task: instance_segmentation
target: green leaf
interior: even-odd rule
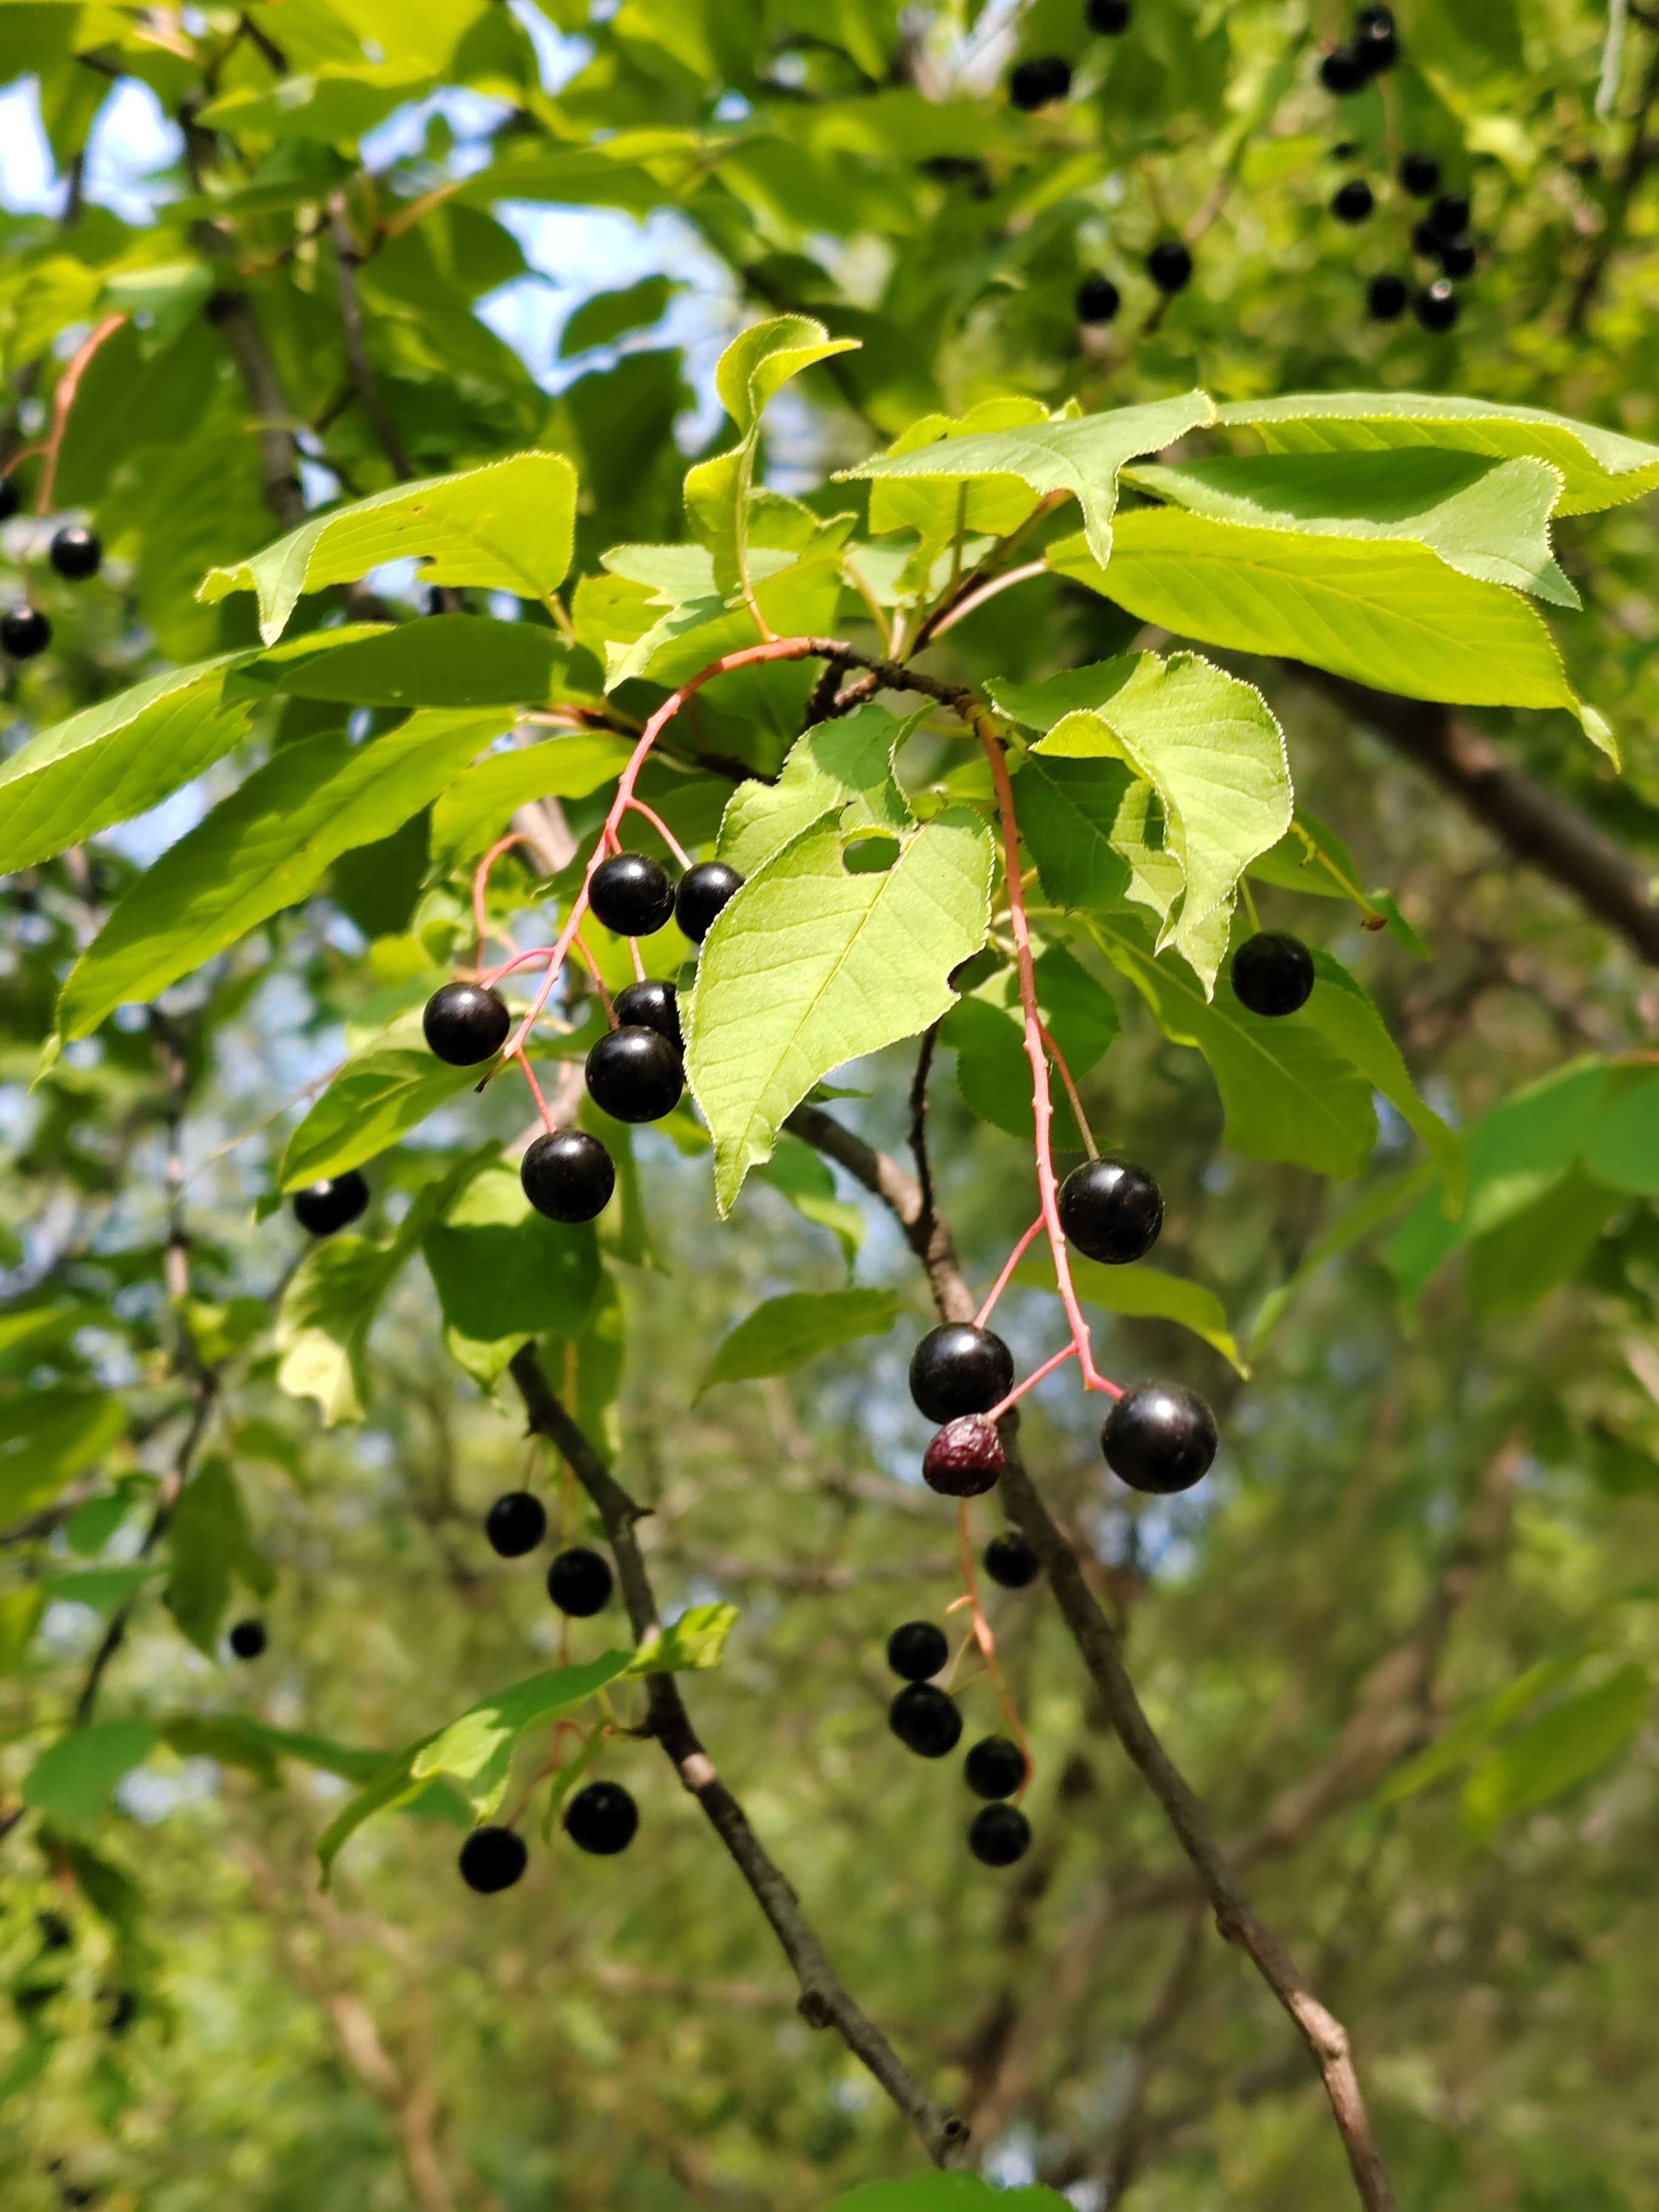
[[[1390,1177],[1347,1210],[1327,1234],[1315,1243],[1290,1278],[1264,1299],[1249,1337],[1251,1352],[1258,1352],[1301,1289],[1331,1261],[1384,1225],[1427,1188],[1435,1177],[1432,1159],[1424,1159],[1401,1176]]]
[[[835,2200],[826,2212],[1069,2212],[1068,2200],[1042,2185],[1010,2189],[994,2188],[976,2175],[960,2172],[937,2172],[901,2181],[868,2183]]]
[[[18,1670],[45,1610],[46,1595],[38,1584],[24,1584],[0,1593],[0,1680]]]
[[[957,483],[987,477],[1013,477],[1041,497],[1060,492],[1074,495],[1081,503],[1089,550],[1103,567],[1113,558],[1113,525],[1120,472],[1134,457],[1159,450],[1213,418],[1215,410],[1206,393],[1194,392],[1176,398],[1096,416],[1065,416],[963,436],[945,436],[907,452],[877,457],[837,474],[837,479],[942,479]]]
[[[453,1067],[441,1061],[422,1043],[374,1047],[350,1060],[319,1098],[289,1138],[276,1175],[278,1189],[287,1193],[341,1173],[376,1156],[419,1126],[433,1111],[477,1083],[482,1072],[478,1067]]]
[[[126,1414],[120,1400],[108,1394],[57,1389],[0,1393],[0,1528],[49,1505],[76,1477],[98,1464],[126,1431]]]
[[[897,1294],[889,1289],[848,1289],[826,1293],[793,1292],[767,1300],[725,1335],[696,1393],[699,1398],[716,1384],[791,1372],[822,1352],[869,1336],[890,1331],[900,1307]]]
[[[241,653],[166,672],[48,727],[0,765],[0,874],[28,866],[155,805],[231,750],[247,732],[252,703],[224,696],[226,675],[254,656]]]
[[[1073,1252],[1068,1255],[1073,1283],[1080,1299],[1103,1310],[1129,1317],[1168,1320],[1184,1327],[1209,1344],[1244,1378],[1250,1373],[1218,1297],[1203,1285],[1145,1266],[1108,1267]],[[1045,1240],[1040,1239],[1015,1270],[1013,1279],[1018,1285],[1057,1291],[1053,1257]]]
[[[1133,878],[1123,829],[1125,802],[1138,780],[1123,760],[1048,759],[1032,752],[1021,765],[1015,789],[1021,835],[1037,868],[1043,894],[1060,908],[1111,911],[1122,903]]]
[[[1645,1668],[1632,1662],[1603,1684],[1568,1699],[1514,1735],[1474,1769],[1464,1788],[1462,1808],[1464,1829],[1473,1844],[1485,1844],[1507,1820],[1556,1799],[1603,1771],[1623,1754],[1644,1719],[1650,1702],[1650,1684]]]
[[[207,1656],[215,1656],[219,1627],[234,1578],[258,1595],[267,1595],[275,1586],[275,1574],[256,1547],[245,1501],[229,1461],[216,1453],[205,1459],[181,1492],[167,1529],[170,1567],[167,1596],[179,1629]]]
[[[136,1597],[161,1570],[157,1565],[143,1564],[70,1571],[42,1576],[40,1587],[49,1600],[82,1603],[107,1616]]]
[[[1471,1303],[1476,1313],[1491,1319],[1522,1311],[1580,1272],[1608,1221],[1621,1210],[1622,1200],[1576,1166],[1569,1170],[1528,1207],[1470,1242],[1467,1284]]]
[[[476,1805],[485,1803],[499,1787],[516,1743],[526,1730],[574,1710],[629,1669],[630,1654],[613,1650],[584,1664],[558,1668],[539,1674],[480,1701],[411,1753],[408,1771],[416,1779],[446,1774],[456,1780]]]
[[[569,652],[556,630],[538,623],[452,613],[389,625],[358,625],[350,631],[317,630],[287,642],[240,667],[228,684],[229,693],[263,696],[279,694],[358,706],[471,708],[495,705],[540,706],[552,693],[556,671]]]
[[[1399,1802],[1430,1787],[1463,1765],[1539,1699],[1571,1677],[1583,1663],[1586,1654],[1581,1650],[1556,1656],[1534,1665],[1503,1689],[1480,1700],[1452,1720],[1430,1746],[1389,1776],[1377,1792],[1376,1802],[1383,1807]]]
[[[592,349],[609,345],[632,331],[653,325],[660,319],[675,293],[684,288],[665,276],[654,274],[624,289],[599,293],[587,298],[576,307],[562,327],[557,356],[562,361]]]
[[[470,1180],[425,1235],[422,1249],[439,1296],[453,1350],[479,1379],[493,1382],[524,1341],[545,1330],[579,1336],[600,1283],[600,1266],[595,1231],[591,1224],[567,1225],[550,1221],[529,1206],[516,1167],[498,1163],[486,1165]]]
[[[841,1244],[850,1276],[866,1231],[866,1216],[859,1205],[836,1198],[835,1176],[826,1162],[805,1142],[786,1133],[780,1135],[772,1158],[754,1173],[778,1191],[805,1218],[833,1232]]]
[[[624,1671],[629,1678],[655,1674],[710,1669],[720,1662],[726,1641],[740,1613],[737,1605],[720,1601],[690,1607],[668,1626],[652,1631],[640,1644]]]
[[[898,835],[911,826],[911,814],[896,781],[893,764],[896,750],[922,718],[920,713],[901,719],[875,702],[866,702],[840,720],[813,726],[792,745],[775,785],[748,781],[739,786],[726,805],[720,832],[717,855],[747,878],[799,835],[838,809],[842,829],[849,836],[866,830]]]
[[[758,868],[717,918],[702,947],[696,987],[686,1006],[687,1077],[716,1143],[716,1196],[722,1213],[730,1212],[748,1169],[769,1157],[783,1120],[818,1080],[845,1062],[923,1030],[953,1003],[946,977],[983,944],[988,921],[992,854],[989,834],[977,816],[951,809],[911,836],[896,864],[884,875],[849,875],[842,866],[841,830],[830,821],[805,831]]]
[[[1307,395],[1229,404],[1215,410],[1218,425],[1253,427],[1273,453],[1331,453],[1434,447],[1508,459],[1528,455],[1548,463],[1561,472],[1565,484],[1559,511],[1565,515],[1589,513],[1632,500],[1659,484],[1659,448],[1586,422],[1530,408],[1502,406],[1477,399],[1446,394],[1360,392]]]
[[[1468,1168],[1463,1140],[1420,1097],[1376,1006],[1355,977],[1329,954],[1316,948],[1313,953],[1316,978],[1328,988],[1316,988],[1304,1008],[1305,1018],[1386,1097],[1422,1139],[1441,1170],[1446,1212],[1451,1217],[1462,1211],[1467,1188]]]
[[[583,798],[620,775],[634,749],[627,740],[599,732],[583,732],[552,737],[515,751],[492,754],[465,770],[439,797],[432,815],[431,848],[434,863],[443,873],[483,853],[504,831],[514,811],[530,801],[547,797]]]
[[[277,912],[310,895],[340,854],[387,836],[427,805],[499,731],[499,720],[487,716],[430,709],[413,714],[398,730],[355,746],[343,736],[325,736],[286,745],[175,845],[122,898],[64,984],[58,1018],[64,1037],[88,1036],[119,1003],[149,999]]]
[[[128,1719],[94,1723],[65,1735],[42,1753],[22,1784],[23,1802],[42,1812],[53,1825],[73,1833],[84,1833],[92,1827],[106,1799],[127,1772],[144,1761],[158,1741],[158,1729],[148,1721]]]
[[[1622,1191],[1659,1195],[1659,1073],[1641,1069],[1617,1070],[1590,1124],[1582,1150],[1583,1164],[1600,1182]]]
[[[957,1003],[945,1018],[940,1041],[957,1052],[956,1079],[963,1100],[976,1115],[1010,1134],[1030,1142],[1035,1135],[1031,1067],[1025,1049],[1018,973],[1011,965],[991,977]],[[1042,949],[1034,964],[1039,1012],[1076,1080],[1082,1081],[1121,1030],[1117,1006],[1110,993],[1060,945]],[[1062,1150],[1082,1150],[1084,1142],[1061,1085],[1054,1082],[1054,1142]]]
[[[577,489],[575,470],[563,455],[532,450],[467,471],[404,484],[310,520],[251,559],[210,572],[198,590],[198,599],[211,605],[238,590],[258,592],[261,637],[268,646],[279,638],[301,594],[360,579],[376,565],[416,556],[426,584],[507,590],[533,599],[544,599],[563,580],[571,562]]]
[[[279,1778],[278,1756],[292,1757],[317,1770],[361,1784],[370,1782],[384,1771],[390,1754],[383,1751],[352,1748],[311,1734],[273,1727],[241,1713],[210,1716],[179,1716],[161,1723],[163,1738],[182,1756],[205,1755],[244,1766],[272,1782]]]

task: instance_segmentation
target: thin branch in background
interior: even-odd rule
[[[209,297],[204,312],[224,337],[240,373],[259,440],[262,489],[266,503],[283,530],[292,529],[304,520],[307,508],[300,476],[300,451],[295,434],[295,416],[261,331],[252,298],[240,288],[224,286]],[[204,250],[222,255],[224,246],[214,225],[196,226],[195,243]],[[205,245],[199,234],[204,227],[212,235]]]
[[[921,1208],[919,1225],[931,1232],[934,1207],[934,1194],[927,1134],[927,1087],[941,1024],[936,1021],[923,1034],[908,1099],[909,1116],[908,1142],[916,1169]]]
[[[329,200],[331,233],[334,242],[343,327],[351,377],[380,445],[398,478],[407,482],[416,474],[381,398],[368,353],[357,273],[366,257],[352,228],[345,192],[333,192]]]
[[[1565,330],[1574,335],[1582,331],[1613,257],[1627,236],[1632,207],[1638,188],[1656,153],[1648,137],[1649,122],[1659,92],[1659,44],[1657,40],[1649,58],[1631,119],[1628,149],[1613,182],[1612,199],[1604,224],[1573,290],[1565,317]],[[1604,52],[1602,90],[1607,91],[1607,58]],[[1609,23],[1608,48],[1614,48],[1613,25]],[[1628,11],[1644,22],[1647,19],[1632,8]]]
[[[1205,1936],[1204,1916],[1197,1912],[1192,1916],[1169,1973],[1136,2039],[1128,2094],[1118,2125],[1116,2140],[1104,2173],[1107,2207],[1120,2205],[1145,2155],[1149,2142],[1147,2098],[1164,2045],[1196,1994],[1200,1984]]]

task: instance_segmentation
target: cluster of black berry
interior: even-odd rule
[[[1415,198],[1432,200],[1431,207],[1412,231],[1413,253],[1438,265],[1443,274],[1419,290],[1414,303],[1416,315],[1425,329],[1438,335],[1452,329],[1462,308],[1452,280],[1470,276],[1476,266],[1476,250],[1468,233],[1472,210],[1469,197],[1462,191],[1441,191],[1441,167],[1433,154],[1419,150],[1404,155],[1399,170],[1403,188]],[[1376,275],[1368,284],[1368,306],[1374,320],[1394,321],[1403,313],[1412,294],[1405,278],[1392,271]],[[1370,185],[1361,179],[1351,179],[1340,188],[1331,202],[1331,213],[1347,223],[1357,224],[1368,220],[1376,204]]]
[[[1329,49],[1321,62],[1319,75],[1325,89],[1339,98],[1359,93],[1371,79],[1393,67],[1400,57],[1397,27],[1392,10],[1383,4],[1364,8],[1358,18],[1352,42]]]
[[[102,561],[102,546],[96,534],[82,525],[67,525],[58,529],[51,539],[47,556],[55,572],[69,582],[84,581],[97,574]],[[27,603],[7,611],[0,620],[0,649],[15,660],[28,659],[42,653],[52,641],[52,625],[45,613]],[[21,500],[10,477],[0,477],[0,523],[11,520],[19,511]]]

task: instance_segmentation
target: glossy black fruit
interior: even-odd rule
[[[617,1173],[610,1152],[599,1139],[578,1129],[563,1129],[538,1137],[524,1153],[520,1166],[521,1187],[532,1206],[545,1217],[562,1223],[574,1224],[592,1219],[604,1210],[614,1190]]]
[[[11,610],[0,621],[0,648],[15,659],[21,660],[34,657],[46,649],[52,635],[51,623],[42,612],[30,605]]]
[[[910,1683],[924,1681],[944,1668],[949,1656],[948,1642],[943,1632],[932,1622],[916,1620],[902,1624],[890,1634],[886,1649],[887,1662],[894,1673]]]
[[[1468,194],[1452,191],[1441,194],[1435,201],[1429,212],[1429,221],[1436,232],[1443,240],[1449,240],[1457,238],[1469,228],[1472,214],[1472,204]]]
[[[1311,954],[1303,941],[1284,932],[1261,932],[1244,941],[1233,954],[1229,973],[1235,994],[1247,1009],[1261,1017],[1277,1018],[1291,1014],[1305,1004],[1314,988],[1316,971]]]
[[[21,497],[15,483],[9,476],[0,476],[0,524],[9,520],[21,510]]]
[[[658,979],[647,979],[627,986],[615,999],[614,1006],[619,1026],[642,1027],[656,1030],[672,1045],[678,1054],[684,1053],[684,1039],[678,1005],[677,989],[673,983]]]
[[[1109,324],[1116,317],[1121,305],[1120,289],[1108,277],[1097,272],[1086,276],[1079,284],[1075,297],[1075,311],[1079,323],[1087,326],[1098,326]]]
[[[956,1747],[962,1732],[962,1718],[952,1698],[930,1682],[913,1682],[896,1693],[889,1708],[890,1729],[908,1748],[921,1756],[932,1759],[945,1756]]]
[[[459,1858],[459,1871],[469,1887],[481,1893],[494,1893],[511,1887],[521,1878],[528,1862],[527,1846],[513,1830],[498,1825],[486,1825],[472,1830],[462,1845]]]
[[[964,1776],[969,1788],[979,1796],[990,1801],[1011,1797],[1024,1784],[1028,1771],[1026,1757],[1016,1742],[1006,1737],[990,1736],[977,1742],[969,1750],[964,1764]]]
[[[1401,159],[1399,173],[1403,188],[1413,196],[1420,198],[1430,198],[1438,191],[1442,173],[1439,161],[1432,154],[1425,150],[1413,150],[1407,153]]]
[[[264,1624],[258,1620],[249,1618],[238,1622],[229,1630],[228,1643],[233,1654],[240,1660],[251,1661],[261,1656],[266,1649],[267,1638]]]
[[[1374,211],[1375,199],[1371,187],[1364,179],[1349,179],[1339,189],[1330,203],[1331,213],[1346,224],[1356,225],[1367,220]]]
[[[1009,80],[1010,96],[1015,106],[1031,112],[1066,96],[1070,91],[1073,74],[1070,64],[1059,56],[1033,58],[1017,65]]]
[[[610,1564],[599,1553],[580,1547],[560,1553],[551,1560],[547,1575],[547,1591],[553,1604],[566,1614],[579,1618],[589,1618],[602,1611],[612,1595],[613,1577]]]
[[[679,1054],[657,1030],[629,1025],[612,1031],[595,1043],[586,1058],[586,1073],[587,1089],[596,1103],[615,1119],[630,1123],[653,1122],[668,1114],[678,1102],[684,1090],[684,1072]]]
[[[1088,1258],[1110,1265],[1127,1264],[1143,1258],[1157,1242],[1164,1222],[1164,1204],[1158,1184],[1147,1171],[1121,1161],[1091,1160],[1071,1172],[1061,1187],[1057,1204],[1060,1224],[1069,1242]]]
[[[1091,28],[1099,34],[1108,36],[1121,36],[1128,29],[1133,15],[1132,0],[1089,0],[1086,19]]]
[[[1109,1468],[1132,1488],[1155,1494],[1172,1494],[1190,1488],[1202,1478],[1212,1463],[1218,1441],[1213,1413],[1200,1395],[1182,1385],[1137,1385],[1116,1401],[1102,1428],[1102,1446]]]
[[[49,547],[49,560],[55,571],[68,581],[85,580],[96,574],[102,562],[101,541],[91,530],[81,526],[67,526],[54,534]]]
[[[1007,1532],[991,1540],[981,1556],[986,1571],[999,1585],[1010,1589],[1022,1589],[1030,1585],[1041,1572],[1041,1563],[1032,1547],[1019,1534]]]
[[[1418,295],[1414,306],[1417,318],[1425,331],[1434,334],[1443,334],[1455,327],[1461,313],[1461,304],[1449,281],[1443,277],[1431,283]]]
[[[1339,46],[1326,54],[1320,66],[1320,80],[1325,89],[1336,97],[1348,96],[1362,89],[1367,81],[1368,73],[1356,50],[1348,46]]]
[[[921,1412],[935,1424],[945,1424],[968,1414],[986,1413],[1008,1393],[1013,1380],[1013,1360],[1007,1345],[992,1332],[969,1324],[943,1324],[928,1332],[919,1343],[910,1362],[908,1377],[913,1400]]]
[[[1474,273],[1477,260],[1476,250],[1472,241],[1466,240],[1455,240],[1445,243],[1441,254],[1441,265],[1447,278],[1456,280],[1466,279]]]
[[[656,860],[640,853],[624,852],[606,859],[596,871],[589,887],[589,904],[599,921],[616,933],[629,937],[650,936],[665,926],[674,909],[674,886],[665,869]]]
[[[507,1005],[496,992],[477,982],[457,980],[442,986],[428,1001],[423,1014],[423,1034],[434,1055],[453,1066],[475,1066],[493,1058],[507,1037],[512,1018]]]
[[[1373,319],[1386,321],[1397,320],[1404,312],[1408,298],[1408,289],[1404,280],[1393,272],[1384,272],[1370,279],[1367,295],[1369,313]]]
[[[1415,226],[1411,235],[1413,252],[1420,258],[1437,262],[1441,258],[1445,242],[1431,222],[1425,218]]]
[[[973,1821],[969,1832],[969,1845],[975,1856],[988,1866],[1001,1868],[1015,1863],[1027,1853],[1032,1838],[1030,1823],[1018,1808],[1004,1803],[993,1803],[984,1808]]]
[[[493,1549],[501,1557],[516,1558],[531,1552],[540,1543],[546,1531],[547,1517],[542,1502],[531,1492],[515,1490],[498,1498],[487,1513],[484,1524],[486,1536]]]
[[[566,1832],[579,1848],[592,1855],[609,1856],[622,1852],[632,1840],[639,1826],[638,1809],[629,1792],[619,1784],[599,1780],[586,1786],[571,1799],[563,1820]]]
[[[1379,74],[1393,67],[1400,56],[1397,27],[1392,10],[1386,6],[1376,5],[1363,9],[1358,20],[1355,50],[1362,67],[1368,75]]]
[[[1158,290],[1167,295],[1177,294],[1190,283],[1194,269],[1193,257],[1187,245],[1178,240],[1164,240],[1154,246],[1147,256],[1146,264],[1147,274]]]
[[[744,879],[738,871],[718,860],[696,864],[682,877],[676,894],[674,912],[681,931],[690,941],[701,945],[718,915],[742,885]]]
[[[938,1431],[927,1449],[923,1464],[924,1479],[938,1493],[964,1498],[981,1494],[993,1488],[1006,1468],[1006,1451],[998,1429],[978,1414],[957,1419]]]
[[[335,1177],[323,1180],[295,1193],[291,1203],[295,1218],[307,1232],[315,1237],[330,1236],[357,1218],[367,1210],[370,1191],[365,1177],[356,1170],[349,1170]]]

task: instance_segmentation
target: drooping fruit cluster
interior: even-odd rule
[[[914,1753],[933,1760],[954,1751],[962,1735],[962,1717],[954,1698],[931,1679],[945,1667],[950,1650],[944,1632],[931,1622],[918,1620],[902,1624],[888,1638],[888,1665],[905,1683],[890,1702],[888,1722],[894,1735]],[[1029,1776],[1028,1762],[1019,1746],[1007,1737],[989,1736],[971,1746],[964,1762],[964,1778],[974,1794],[990,1801],[1007,1800],[1024,1789]],[[1011,1865],[1024,1855],[1031,1840],[1030,1823],[1016,1806],[994,1801],[982,1809],[970,1826],[968,1840],[974,1856],[993,1868]]]
[[[1347,97],[1362,90],[1370,79],[1393,67],[1400,54],[1397,28],[1391,9],[1377,4],[1364,8],[1358,17],[1352,41],[1330,49],[1321,61],[1319,75],[1325,89],[1338,97]]]
[[[47,558],[52,568],[65,582],[82,582],[96,575],[102,563],[102,545],[97,535],[84,525],[69,524],[58,527],[49,542]],[[0,649],[15,661],[37,657],[52,642],[52,627],[46,614],[30,604],[10,609],[0,620]],[[18,513],[21,502],[15,483],[9,477],[0,477],[0,523],[9,520]]]

